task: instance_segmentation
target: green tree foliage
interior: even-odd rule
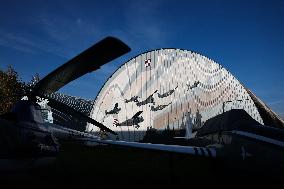
[[[10,65],[6,71],[0,70],[0,114],[2,114],[8,112],[15,103],[19,100],[20,100],[22,92],[23,92],[25,84],[21,81],[17,73]]]

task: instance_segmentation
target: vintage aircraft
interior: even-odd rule
[[[118,103],[115,103],[115,105],[113,109],[109,111],[105,110],[105,113],[106,115],[111,114],[118,114],[120,112],[121,108],[118,108]]]
[[[151,106],[151,111],[156,111],[164,109],[166,107],[172,103],[171,101],[170,103],[163,105],[158,105],[157,107]]]
[[[195,81],[193,85],[185,84],[188,86],[188,90],[191,89],[196,88],[199,84],[200,82],[199,81]]]
[[[138,106],[140,106],[145,105],[150,103],[155,104],[155,102],[153,96],[157,91],[157,89],[155,92],[150,95],[144,100],[140,102],[139,101],[135,104]]]
[[[92,139],[88,138],[80,138],[86,145],[92,147],[100,144],[118,146],[129,148],[143,149],[173,153],[188,154],[186,155],[214,160],[212,162],[222,162],[222,169],[228,170],[223,172],[235,170],[233,174],[241,175],[245,172],[254,176],[259,175],[264,176],[278,176],[283,175],[282,171],[284,167],[284,130],[263,125],[253,119],[245,110],[237,109],[233,109],[210,119],[205,122],[204,126],[197,131],[191,138],[186,137],[164,137],[157,134],[152,134],[150,140],[146,141],[133,142],[102,139],[96,138]]]
[[[104,64],[130,51],[130,48],[118,39],[111,37],[107,37],[93,46],[50,73],[36,84],[33,88],[26,92],[27,100],[23,100],[16,103],[10,112],[0,117],[1,150],[0,158],[34,157],[55,155],[59,151],[60,143],[58,140],[67,139],[80,141],[85,145],[91,147],[102,144],[121,146],[131,148],[136,148],[163,151],[174,153],[179,153],[208,158],[220,158],[231,162],[232,160],[249,162],[250,163],[262,162],[269,163],[276,163],[278,167],[283,167],[284,153],[284,130],[270,127],[260,124],[253,119],[243,110],[231,110],[208,120],[203,127],[198,130],[194,137],[189,139],[165,138],[156,140],[153,136],[151,143],[139,142],[131,142],[111,140],[107,140],[85,132],[81,132],[63,127],[59,125],[43,123],[40,107],[37,103],[38,97],[49,100],[48,105],[54,108],[71,115],[74,120],[82,120],[93,124],[102,130],[110,133],[116,136],[116,133],[97,121],[68,106],[49,97],[47,95],[56,91],[65,85],[87,73],[98,69]],[[130,126],[139,127],[138,123],[144,121],[143,117],[138,117],[143,111],[139,111],[130,119],[116,125],[119,126]],[[156,91],[142,102],[137,102],[140,106],[145,104],[152,103],[154,104],[152,96]],[[195,82],[190,88],[198,86],[199,82]],[[136,101],[137,99],[131,98],[130,101]]]
[[[108,62],[119,57],[124,54],[130,51],[129,47],[118,39],[111,37],[107,37],[56,69],[34,85],[32,88],[26,90],[25,94],[22,96],[27,96],[27,100],[22,100],[16,103],[10,112],[0,116],[1,133],[0,144],[1,145],[0,158],[36,157],[54,155],[59,151],[59,146],[58,139],[63,139],[81,137],[94,137],[89,134],[66,128],[56,124],[44,123],[41,111],[41,108],[38,103],[41,99],[48,99],[48,105],[53,108],[72,116],[73,120],[82,120],[94,124],[102,130],[116,135],[116,133],[98,122],[78,111],[60,102],[48,97],[48,94],[55,92],[65,85],[87,73],[98,69],[103,65]]]
[[[132,118],[128,119],[127,120],[120,123],[118,123],[117,122],[116,127],[121,126],[132,126],[136,128],[137,130],[140,126],[138,125],[139,123],[144,121],[144,119],[141,115],[141,117],[138,116],[144,111],[139,111],[134,115],[133,114]]]
[[[164,98],[170,96],[178,87],[179,86],[175,87],[174,89],[169,90],[169,91],[162,94],[158,93],[158,97],[160,98]]]
[[[129,99],[125,99],[125,103],[134,102],[138,103],[136,102],[138,102],[138,98],[140,98],[138,96],[134,96]]]

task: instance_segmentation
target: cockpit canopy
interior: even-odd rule
[[[41,106],[34,102],[26,101],[27,100],[23,100],[18,102],[17,102],[12,109],[11,112],[15,114],[18,121],[29,122],[44,123],[41,111]]]

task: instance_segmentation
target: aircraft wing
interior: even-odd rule
[[[195,156],[197,156],[215,158],[217,157],[217,153],[215,148],[202,147],[186,146],[175,145],[157,144],[147,143],[131,142],[123,141],[105,140],[99,139],[93,138],[95,139],[83,138],[79,139],[83,141],[84,141],[85,145],[92,147],[96,146],[99,144],[104,144],[118,146],[134,148],[150,150],[154,150],[161,151],[178,153],[185,154],[189,154]]]
[[[61,139],[68,139],[70,140],[78,138],[83,138],[81,137],[88,138],[95,138],[99,139],[99,137],[88,133],[79,131],[72,129],[67,128],[59,125],[48,123],[46,123],[46,124],[51,132],[53,133],[56,138]]]
[[[139,111],[132,117],[134,118],[139,116],[143,111]]]

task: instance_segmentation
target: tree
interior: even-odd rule
[[[6,71],[0,70],[0,114],[2,114],[10,111],[10,110],[15,103],[20,100],[24,90],[25,85],[21,80],[18,75],[18,73],[11,67],[13,66],[8,66],[7,70]]]

